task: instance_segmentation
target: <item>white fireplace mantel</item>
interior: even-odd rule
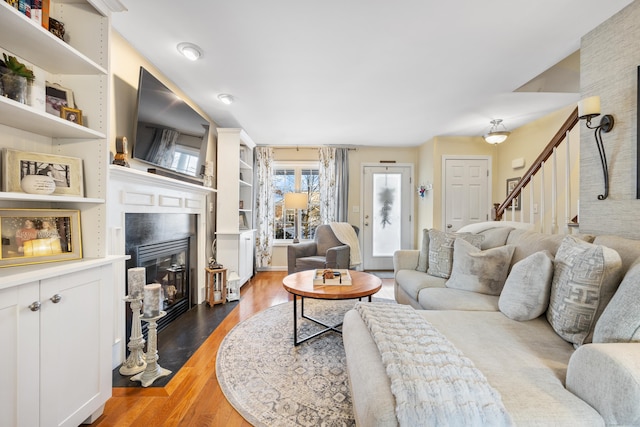
[[[125,213],[163,213],[196,214],[197,262],[195,267],[197,288],[197,302],[201,304],[204,300],[205,277],[203,273],[207,263],[207,215],[213,215],[213,202],[207,198],[215,193],[214,189],[126,167],[111,165],[109,171],[108,211],[109,249],[111,255],[124,255],[126,250],[125,221]],[[114,285],[114,305],[115,309],[114,328],[113,364],[114,368],[124,361],[127,338],[125,328],[125,305],[123,301],[125,294],[125,278],[126,272],[122,271]]]

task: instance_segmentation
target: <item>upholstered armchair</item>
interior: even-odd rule
[[[350,258],[350,249],[349,245],[344,244],[338,240],[330,225],[319,225],[315,232],[314,241],[294,244],[288,246],[288,274],[311,269],[337,268],[345,269],[349,268]],[[354,226],[356,233],[360,230]]]

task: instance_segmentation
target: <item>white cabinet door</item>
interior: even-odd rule
[[[253,275],[254,238],[253,239],[254,231],[247,231],[239,235],[239,275],[241,279],[240,282],[242,284],[246,283]]]
[[[39,341],[39,312],[36,307],[34,312],[29,307],[32,303],[39,301],[38,283],[34,282],[20,286],[0,290],[0,417],[2,425],[23,427],[39,426],[39,420]]]
[[[113,303],[109,284],[112,280],[112,266],[108,265],[42,281],[40,293],[42,302],[40,327],[41,331],[41,414],[42,425],[53,426],[77,426],[97,411],[101,412],[104,404],[111,395],[111,349],[112,325],[110,317]]]

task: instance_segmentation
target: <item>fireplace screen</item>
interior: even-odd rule
[[[147,283],[159,283],[162,287],[163,310],[168,314],[158,322],[158,330],[189,309],[190,291],[188,272],[189,272],[189,238],[137,246],[137,267],[145,267]]]

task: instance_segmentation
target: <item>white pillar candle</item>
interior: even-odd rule
[[[150,318],[159,316],[161,308],[160,303],[161,305],[161,285],[157,283],[153,283],[144,286],[144,294],[143,307],[144,317]]]
[[[146,282],[146,269],[143,267],[136,267],[128,269],[128,295],[133,298],[141,298],[142,296],[143,288]]]
[[[578,102],[578,116],[580,117],[592,115],[599,115],[601,110],[600,109],[600,100],[599,96],[592,96],[587,98],[583,99]]]

